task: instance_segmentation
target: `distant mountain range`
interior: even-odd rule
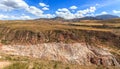
[[[46,18],[41,18],[36,20],[53,20],[66,21],[74,21],[87,20],[106,20],[111,19],[120,18],[119,16],[106,14],[107,15],[101,15],[93,17],[94,16],[88,16],[81,18],[69,19],[65,19],[61,17],[49,18],[50,19]]]
[[[95,17],[95,18],[104,20],[109,19],[120,18],[119,16],[111,15],[105,14],[107,15],[100,15]]]

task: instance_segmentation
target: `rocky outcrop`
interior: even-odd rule
[[[0,42],[1,42],[0,46],[0,50],[2,53],[16,55],[26,56],[40,58],[46,60],[52,60],[61,61],[67,63],[76,63],[82,65],[89,65],[93,64],[100,65],[110,65],[115,66],[119,65],[114,56],[108,51],[104,50],[104,46],[103,48],[98,48],[103,45],[107,46],[111,46],[115,47],[120,48],[120,36],[118,36],[110,32],[100,31],[95,31],[79,30],[75,29],[57,30],[51,30],[38,32],[34,32],[29,30],[21,30],[13,29],[2,27],[0,27]]]
[[[37,32],[35,32],[27,30],[17,30],[1,27],[0,30],[0,39],[3,45],[4,44],[33,44],[46,43],[55,42],[59,43],[57,42],[70,43],[83,42],[88,44],[91,45],[91,44],[93,45],[106,44],[108,46],[114,46],[120,48],[120,36],[118,36],[110,32],[99,31],[95,31],[81,30],[74,29],[60,30],[52,30]]]
[[[22,45],[6,45],[2,46],[1,52],[2,50],[2,52],[7,54],[18,55],[25,56],[34,57],[46,60],[50,60],[61,61],[66,63],[70,63],[77,64],[75,63],[82,65],[90,65],[92,64],[110,66],[108,65],[112,66],[110,65],[114,66],[118,66],[119,64],[116,60],[112,54],[107,51],[100,48],[88,46],[86,44],[82,43],[74,43],[70,44],[58,43],[41,43],[43,44],[31,45],[26,46]]]

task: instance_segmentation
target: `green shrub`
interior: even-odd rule
[[[10,43],[9,42],[8,40],[1,40],[1,43],[6,45]]]

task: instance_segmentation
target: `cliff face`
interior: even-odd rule
[[[110,44],[110,46],[114,46],[120,48],[120,36],[114,34],[110,32],[100,31],[95,31],[81,30],[75,29],[59,30],[49,30],[47,31],[35,32],[27,30],[17,30],[6,28],[0,28],[0,39],[2,44],[28,44],[26,45],[31,44],[47,43],[54,42],[55,42],[59,43],[57,42],[70,43],[75,43],[79,42],[77,43],[82,42],[87,44],[94,45],[105,44],[109,46]]]
[[[86,46],[86,44],[78,43],[69,44],[59,43],[41,43],[43,44],[33,45],[26,46],[22,45],[7,45],[3,46],[1,51],[7,54],[17,55],[26,56],[34,57],[46,60],[52,60],[61,61],[66,63],[70,63],[77,64],[75,63],[82,65],[90,65],[92,64],[109,66],[110,65],[114,66],[118,66],[119,64],[116,60],[113,55],[106,50],[101,49],[96,47]]]
[[[2,52],[6,54],[19,55],[23,56],[27,56],[39,58],[47,60],[53,60],[65,62],[70,63],[76,63],[82,65],[89,65],[93,64],[100,65],[119,65],[114,56],[109,51],[104,49],[104,45],[109,47],[110,46],[120,48],[120,36],[115,35],[110,32],[95,31],[79,30],[75,29],[59,30],[53,30],[37,32],[33,32],[28,30],[17,30],[1,27],[0,29],[1,51]]]

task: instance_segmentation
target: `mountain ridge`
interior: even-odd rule
[[[92,16],[87,16],[79,18],[69,19],[65,19],[61,17],[48,18],[40,18],[35,20],[53,20],[66,21],[73,21],[77,22],[75,21],[86,20],[104,20],[113,19],[120,18],[120,17],[115,15],[105,14],[106,15],[102,15]]]

